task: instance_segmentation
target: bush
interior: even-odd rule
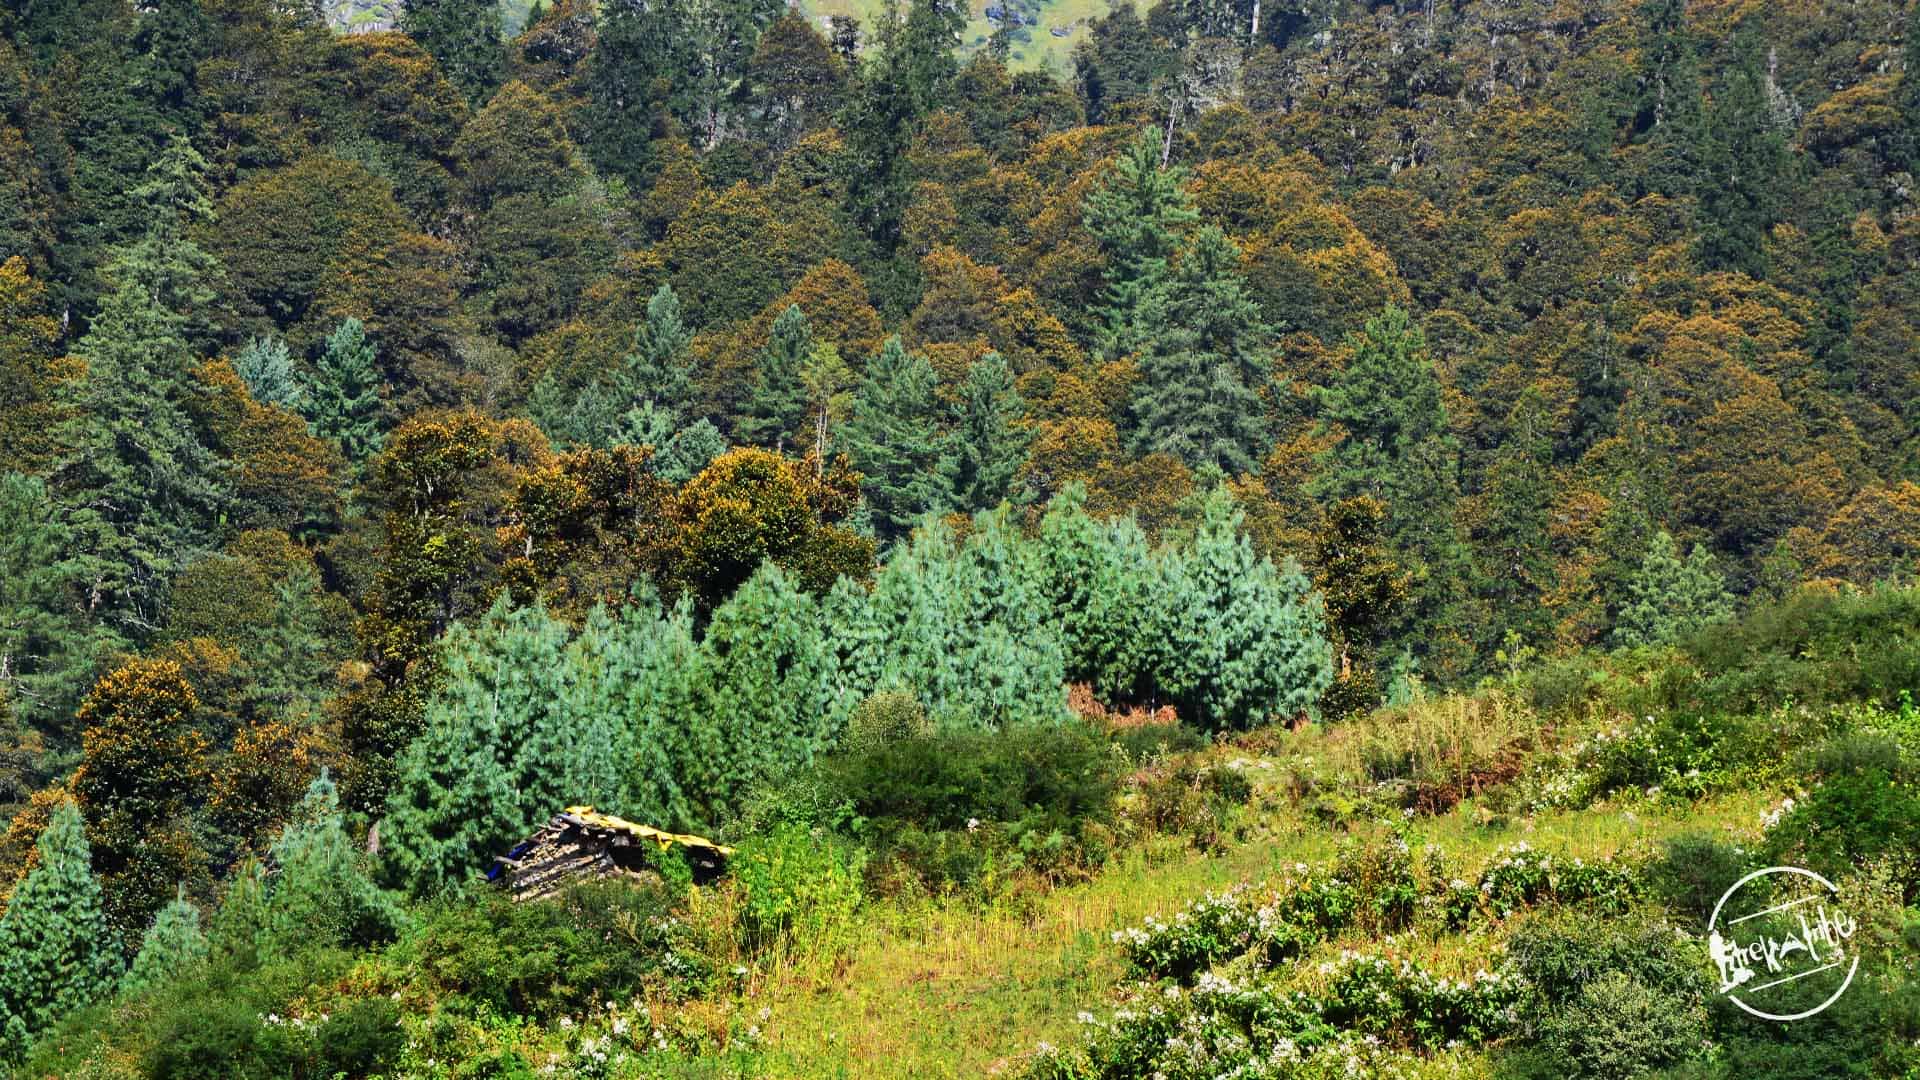
[[[927,735],[933,727],[924,707],[912,693],[904,690],[879,691],[865,698],[850,714],[842,743],[845,748],[853,752],[869,751],[894,743]]]
[[[1701,1001],[1642,984],[1624,971],[1609,971],[1582,987],[1574,999],[1547,1015],[1538,1032],[1538,1048],[1553,1064],[1546,1074],[1575,1080],[1630,1080],[1695,1057],[1704,1046],[1705,1013]]]
[[[629,997],[649,986],[679,997],[702,988],[713,968],[696,933],[674,913],[674,900],[662,891],[619,881],[581,886],[558,900],[516,903],[495,887],[473,886],[438,903],[383,959],[398,977],[424,986],[451,1008],[471,1014],[522,1015],[538,1020],[550,1019],[598,1001]]]
[[[1242,771],[1228,766],[1203,767],[1187,761],[1175,767],[1151,772],[1140,782],[1140,819],[1154,830],[1171,835],[1186,835],[1200,850],[1219,850],[1223,845],[1238,807],[1246,805],[1252,799],[1252,785]]]
[[[319,1027],[315,1037],[318,1075],[356,1080],[389,1071],[397,1061],[405,1045],[405,1035],[400,1026],[400,1010],[394,1002],[386,998],[370,998],[353,1001],[335,1009],[328,1020]]]
[[[1705,1005],[1708,965],[1698,945],[1680,937],[1666,924],[1563,917],[1538,921],[1515,935],[1509,952],[1531,991],[1522,1018],[1531,1031],[1530,1049],[1515,1060],[1519,1075],[1546,1078],[1597,1078],[1634,1077],[1691,1059],[1703,1048],[1708,1026]]]
[[[800,942],[806,951],[835,952],[861,904],[860,875],[865,856],[823,830],[813,830],[790,824],[780,826],[759,840],[744,844],[731,860],[731,874],[744,900],[739,926],[743,944],[752,951],[763,952]]]
[[[1750,870],[1751,860],[1745,850],[1711,833],[1689,832],[1668,839],[1659,858],[1649,868],[1648,879],[1655,893],[1676,912],[1695,919],[1704,927],[1721,895]]]
[[[889,860],[904,859],[925,884],[936,887],[973,885],[988,865],[1024,864],[1050,875],[1061,875],[1105,859],[1104,825],[1110,820],[1123,762],[1099,733],[1078,722],[1058,725],[1022,725],[998,731],[943,731],[839,755],[823,762],[818,773],[829,789],[852,806],[857,816],[849,829],[874,845],[879,872]],[[915,861],[930,852],[945,853],[940,866]],[[976,834],[968,840],[938,839],[942,834]]]
[[[1901,877],[1910,894],[1916,881],[1915,853],[1920,851],[1920,797],[1899,745],[1886,736],[1844,735],[1826,743],[1814,757],[1814,767],[1821,779],[1811,794],[1788,812],[1768,835],[1767,850],[1774,862],[1792,862],[1834,876],[1843,873],[1856,863],[1885,854],[1902,860]]]
[[[1152,723],[1113,729],[1109,735],[1111,742],[1124,749],[1130,761],[1142,762],[1156,755],[1168,755],[1202,749],[1209,745],[1207,735],[1195,728],[1176,721],[1171,723]]]

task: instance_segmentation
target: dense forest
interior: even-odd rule
[[[1214,857],[1265,786],[1222,780],[1225,753],[1270,753],[1293,730],[1330,763],[1368,726],[1496,699],[1537,711],[1468,775],[1461,743],[1404,807],[1409,822],[1523,774],[1579,728],[1565,703],[1738,715],[1758,726],[1684,746],[1762,741],[1766,709],[1891,707],[1907,688],[1920,493],[1920,5],[1581,0],[1407,4],[1172,0],[1093,13],[1064,65],[1035,63],[1042,4],[891,3],[865,20],[762,0],[397,0],[8,0],[0,10],[0,817],[0,1058],[41,1076],[522,1076],[550,1034],[594,1076],[571,1016],[614,991],[695,1017],[646,1027],[671,1075],[788,1074],[741,1035],[768,964],[845,930],[862,898],[1017,897],[1091,880],[1149,833],[1188,838]],[[742,845],[735,881],[714,890],[596,894],[537,915],[473,891],[472,878],[560,807],[585,804]],[[1832,653],[1890,650],[1886,668],[1811,690],[1786,685],[1795,618]],[[1058,1076],[1190,1075],[1097,1048]],[[1719,790],[1784,783],[1777,758],[1744,758]],[[1899,748],[1871,774],[1910,801],[1915,765]],[[1823,731],[1911,735],[1912,709]],[[1920,838],[1900,802],[1873,836]],[[1330,780],[1284,789],[1310,819]],[[1766,691],[1728,689],[1745,663],[1767,666]],[[1586,792],[1672,788],[1684,770]],[[1461,1022],[1463,1045],[1512,1030]],[[588,959],[622,934],[634,956]],[[1748,653],[1711,651],[1735,625]],[[1369,758],[1368,783],[1407,779]]]

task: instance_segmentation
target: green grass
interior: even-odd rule
[[[1126,972],[1109,934],[1150,914],[1167,915],[1206,893],[1333,856],[1339,835],[1308,818],[1278,792],[1283,760],[1333,753],[1324,734],[1290,736],[1269,756],[1250,756],[1263,783],[1235,841],[1211,856],[1189,849],[1178,838],[1159,837],[1122,855],[1093,881],[990,905],[883,902],[867,910],[859,943],[829,971],[792,969],[769,975],[743,1006],[767,1009],[758,1075],[806,1077],[968,1077],[1010,1072],[1041,1040],[1064,1046],[1077,1041],[1078,1013],[1105,1009]],[[1501,846],[1524,840],[1537,850],[1591,860],[1647,848],[1682,831],[1706,829],[1751,837],[1772,794],[1742,790],[1685,803],[1636,799],[1513,819],[1490,816],[1469,799],[1447,813],[1413,821],[1417,842],[1438,844],[1456,864],[1479,865]],[[1401,942],[1408,955],[1446,970],[1470,970],[1479,963],[1487,938],[1475,933]],[[1431,1062],[1435,1075],[1480,1075],[1487,1063],[1462,1052]],[[1244,751],[1215,749],[1206,753],[1216,759],[1250,758]],[[1324,946],[1333,951],[1363,943],[1344,939]]]

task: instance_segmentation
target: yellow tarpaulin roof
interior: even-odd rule
[[[708,849],[729,857],[734,850],[698,836],[670,833],[647,825],[631,822],[616,816],[597,812],[590,806],[567,807],[566,813],[578,818],[586,824],[623,831],[637,837],[654,840],[663,850],[676,843],[691,847]]]

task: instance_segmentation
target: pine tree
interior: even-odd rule
[[[9,472],[0,475],[0,712],[46,733],[60,729],[88,683],[96,648],[112,644],[88,628],[76,601],[82,581],[65,555],[69,541],[66,527],[41,480]]]
[[[1662,529],[1653,536],[1636,575],[1629,584],[1629,600],[1623,607],[1613,633],[1615,644],[1628,647],[1668,645],[1706,626],[1725,619],[1732,614],[1732,599],[1723,576],[1714,568],[1712,556],[1697,544],[1682,561],[1672,536]]]
[[[1767,94],[1759,41],[1750,25],[1739,32],[1733,44],[1736,62],[1723,72],[1705,119],[1703,142],[1704,174],[1700,187],[1698,252],[1703,269],[1741,271],[1759,279],[1766,274],[1766,240],[1778,217],[1777,189],[1792,166],[1786,135],[1775,121]]]
[[[38,861],[14,892],[0,923],[0,1058],[17,1058],[33,1039],[67,1014],[90,1004],[111,991],[118,961],[102,912],[101,891],[90,869],[91,856],[79,810],[70,800],[60,804],[37,842]]]
[[[950,440],[940,429],[935,370],[922,354],[907,352],[895,335],[870,362],[855,405],[852,419],[843,430],[854,467],[863,475],[863,490],[877,526],[888,538],[903,535],[922,515],[944,509],[952,464]]]
[[[1012,372],[998,352],[989,352],[973,363],[960,390],[960,411],[956,442],[956,506],[963,511],[973,512],[992,508],[1008,497],[1014,477],[1025,461],[1032,436],[1025,424],[1025,404],[1015,388]]]
[[[296,377],[287,344],[275,334],[252,338],[234,357],[234,368],[256,401],[288,408],[300,413],[305,411],[305,394]]]
[[[384,443],[380,390],[382,381],[374,347],[359,319],[348,317],[327,338],[315,367],[315,375],[307,396],[307,416],[316,435],[336,443],[356,471],[362,469]]]
[[[159,986],[188,971],[207,957],[209,950],[206,935],[202,932],[200,910],[186,899],[183,887],[177,893],[175,899],[163,907],[143,938],[140,948],[119,986],[122,993],[136,995]]]
[[[1337,426],[1343,438],[1319,458],[1319,474],[1310,488],[1312,496],[1329,502],[1364,494],[1377,497],[1389,508],[1388,533],[1397,559],[1412,575],[1413,591],[1408,613],[1410,624],[1395,633],[1401,643],[1453,664],[1463,644],[1456,635],[1467,620],[1461,610],[1471,582],[1471,559],[1458,527],[1459,446],[1449,430],[1439,380],[1426,353],[1425,337],[1403,309],[1390,306],[1348,342],[1354,354],[1346,369],[1317,398],[1323,422]]]
[[[115,258],[107,274],[114,287],[75,352],[86,361],[86,375],[63,384],[67,416],[56,432],[56,443],[67,450],[51,474],[57,499],[64,509],[78,563],[89,580],[87,608],[136,639],[161,624],[166,580],[195,555],[216,546],[229,497],[222,464],[202,442],[186,407],[193,393],[189,377],[193,338],[212,295],[208,280],[218,274],[218,266],[185,236],[189,225],[212,219],[199,174],[205,165],[183,140],[175,140],[135,194],[151,218],[146,235]]]
[[[696,682],[700,697],[694,731],[707,737],[687,747],[680,781],[702,821],[716,825],[727,818],[748,792],[807,764],[830,744],[837,731],[829,730],[827,661],[812,600],[775,564],[768,562],[715,611],[701,644]]]
[[[645,321],[637,328],[633,348],[624,361],[621,390],[637,404],[650,404],[667,410],[677,423],[687,418],[692,406],[692,384],[685,357],[694,333],[682,320],[680,300],[670,285],[662,285],[648,301]]]
[[[1131,700],[1145,695],[1149,677],[1148,618],[1153,559],[1148,539],[1132,517],[1099,520],[1085,512],[1085,489],[1076,483],[1052,500],[1040,525],[1037,568],[1049,611],[1048,621],[1058,628],[1065,651],[1067,680],[1088,683],[1107,701]]]
[[[747,443],[783,451],[803,424],[806,411],[806,390],[800,375],[813,347],[811,329],[798,305],[790,305],[772,324],[768,345],[760,354],[754,389],[747,402],[745,413],[736,426],[740,437]]]
[[[1551,434],[1547,429],[1546,400],[1537,387],[1528,387],[1509,414],[1506,439],[1495,453],[1488,473],[1485,511],[1477,539],[1482,555],[1486,591],[1501,632],[1491,638],[1498,642],[1510,631],[1529,641],[1538,641],[1548,633],[1548,618],[1541,601],[1557,584],[1549,529],[1554,489],[1551,461]]]
[[[347,835],[335,786],[324,770],[311,784],[268,854],[276,872],[269,880],[264,927],[265,941],[279,952],[317,946],[365,946],[391,940],[403,919],[396,903],[370,879],[361,856]]]
[[[1143,311],[1152,295],[1168,281],[1172,259],[1185,229],[1198,216],[1182,186],[1186,175],[1181,168],[1161,168],[1158,141],[1151,130],[1143,130],[1122,155],[1104,184],[1088,196],[1083,217],[1104,258],[1105,295],[1098,313],[1105,324],[1099,339],[1102,349],[1112,359],[1138,352],[1150,343],[1150,329],[1144,324]]]
[[[1154,615],[1154,682],[1183,715],[1207,730],[1242,730],[1276,719],[1311,713],[1334,676],[1322,601],[1300,569],[1290,561],[1283,569],[1255,554],[1240,527],[1244,516],[1223,487],[1208,496],[1202,521],[1189,549],[1172,549],[1162,554]]]
[[[994,729],[1016,724],[1056,722],[1064,710],[1065,652],[1057,630],[1047,621],[1048,609],[1041,586],[1037,550],[1023,542],[1005,511],[978,515],[964,543],[943,520],[933,520],[896,548],[876,577],[871,595],[856,585],[835,588],[824,603],[822,617],[839,649],[830,697],[840,722],[856,704],[878,691],[910,690],[939,727]]]
[[[1636,12],[1640,67],[1640,90],[1634,129],[1644,138],[1648,151],[1643,182],[1647,190],[1674,197],[1692,194],[1699,190],[1703,179],[1704,123],[1698,59],[1693,34],[1687,22],[1684,0],[1642,0]]]
[[[1232,475],[1254,471],[1269,442],[1264,405],[1257,390],[1268,379],[1267,330],[1238,273],[1238,251],[1218,228],[1200,228],[1181,255],[1179,267],[1170,279],[1144,292],[1135,310],[1141,373],[1131,404],[1134,421],[1131,442],[1135,454],[1170,453],[1194,468],[1210,464]]]
[[[427,50],[450,82],[474,104],[485,100],[502,81],[506,58],[499,4],[493,0],[402,0],[399,27]]]
[[[430,895],[484,870],[492,859],[541,820],[574,802],[569,793],[571,762],[553,757],[564,744],[567,718],[558,711],[566,695],[565,628],[539,607],[513,609],[504,594],[475,626],[456,626],[445,639],[444,681],[427,706],[423,730],[401,754],[381,833],[386,877],[415,895]]]
[[[242,861],[229,878],[219,905],[212,913],[207,932],[209,955],[217,964],[246,971],[256,966],[267,934],[268,918],[266,872],[259,860],[250,856]]]

